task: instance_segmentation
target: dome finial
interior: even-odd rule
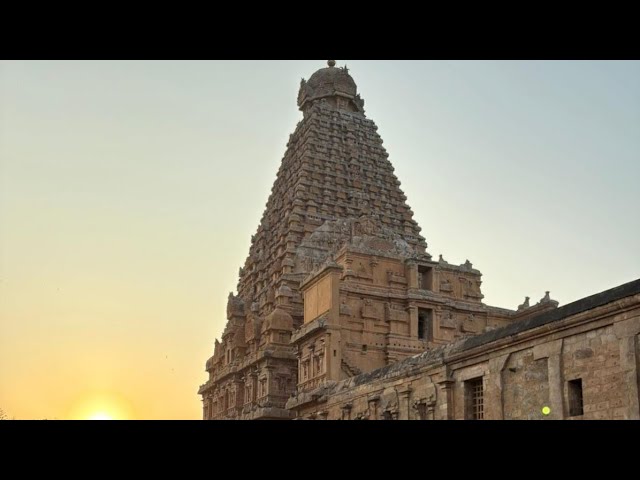
[[[335,67],[336,63],[336,61],[334,60],[328,60],[327,65],[331,68]]]

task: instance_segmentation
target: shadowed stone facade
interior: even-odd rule
[[[204,419],[355,419],[541,418],[543,405],[552,409],[547,418],[564,418],[582,409],[581,418],[638,418],[637,371],[640,290],[604,303],[581,303],[592,307],[575,313],[570,305],[560,308],[547,294],[533,306],[528,299],[514,311],[482,304],[481,273],[468,261],[459,266],[431,257],[373,122],[364,115],[364,103],[347,68],[340,68],[332,61],[301,84],[297,102],[303,116],[290,140],[258,230],[252,239],[249,255],[239,274],[237,295],[229,294],[226,327],[205,367],[210,379],[200,387]],[[635,374],[635,397],[627,392],[628,383]]]

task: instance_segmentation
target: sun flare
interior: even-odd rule
[[[135,413],[130,402],[121,394],[116,392],[94,391],[89,391],[76,398],[69,411],[68,418],[72,419],[93,420],[124,420],[136,418]]]
[[[114,417],[108,413],[104,412],[98,412],[91,414],[88,418],[88,420],[114,420]]]

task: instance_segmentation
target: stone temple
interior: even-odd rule
[[[561,307],[547,294],[535,303],[526,298],[516,311],[483,304],[481,273],[468,261],[459,266],[431,257],[374,122],[365,116],[364,103],[348,70],[331,61],[299,86],[298,104],[303,116],[290,139],[261,221],[239,276],[237,295],[229,294],[226,327],[206,364],[209,380],[200,387],[204,419],[565,419],[639,419],[640,279]]]

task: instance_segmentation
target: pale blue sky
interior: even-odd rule
[[[206,379],[202,367],[225,323],[225,303],[247,254],[288,140],[301,116],[295,104],[300,80],[327,63],[320,61],[101,62],[0,62],[0,406],[19,417],[68,417],[70,406],[89,389],[119,391],[140,418],[199,418],[198,385]],[[337,61],[348,66],[366,103],[366,114],[376,123],[432,255],[459,264],[468,259],[483,272],[485,303],[514,309],[528,294],[534,303],[548,290],[562,305],[640,277],[640,72],[640,62]],[[71,386],[42,404],[35,388],[54,387],[62,382]]]

